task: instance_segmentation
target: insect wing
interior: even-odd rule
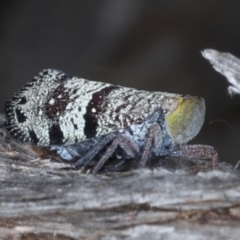
[[[100,82],[91,81],[84,79],[70,76],[58,70],[47,69],[40,72],[38,76],[34,77],[33,81],[29,83],[17,93],[5,104],[6,120],[5,124],[7,129],[12,136],[22,141],[42,146],[57,145],[68,145],[80,142],[86,139],[107,134],[143,120],[148,116],[153,107],[149,101],[148,92],[133,89]]]

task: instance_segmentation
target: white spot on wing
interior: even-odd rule
[[[49,101],[50,106],[51,105],[53,105],[55,101],[53,98]]]

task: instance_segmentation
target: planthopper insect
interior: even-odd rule
[[[195,137],[203,125],[205,114],[205,103],[202,98],[193,96],[167,93],[142,91],[134,89],[70,76],[60,71],[52,69],[42,71],[28,83],[5,104],[6,119],[5,124],[7,130],[11,136],[23,142],[40,146],[48,146],[57,151],[64,160],[75,160],[75,168],[86,167],[94,158],[99,157],[99,159],[91,172],[97,173],[113,154],[125,161],[129,159],[139,159],[139,167],[145,166],[146,162],[153,156],[169,156],[208,159],[212,159],[213,168],[217,168],[218,156],[213,147],[205,145],[186,145],[186,143]]]

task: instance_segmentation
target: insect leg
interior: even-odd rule
[[[136,158],[135,157],[140,155],[140,149],[139,147],[132,139],[125,135],[121,135],[121,141],[119,142],[119,146],[122,148],[125,153],[132,158]]]
[[[169,155],[173,156],[190,158],[209,159],[211,159],[212,163],[212,168],[214,169],[218,169],[218,154],[216,150],[211,146],[205,145],[180,145],[182,146],[178,146],[176,150],[175,150]]]
[[[88,164],[106,145],[107,144],[115,138],[117,134],[118,133],[114,132],[109,134],[108,134],[102,137],[99,142],[94,145],[90,151],[78,160],[75,164],[75,168],[78,168],[87,166]]]
[[[129,156],[134,157],[138,156],[140,154],[140,150],[137,144],[134,143],[131,139],[124,135],[119,134],[113,141],[111,145],[108,148],[105,153],[101,158],[97,164],[94,168],[92,172],[92,173],[96,174],[102,167],[106,162],[112,155],[118,146],[120,146]]]
[[[144,151],[141,157],[139,165],[141,167],[145,166],[148,159],[148,157],[150,150],[154,144],[154,147],[159,148],[161,147],[162,143],[162,132],[160,127],[158,123],[157,124],[156,122],[152,124],[149,130],[149,135],[147,139],[146,145],[145,146]]]

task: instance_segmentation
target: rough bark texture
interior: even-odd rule
[[[212,171],[210,163],[206,161],[179,159],[158,159],[151,165],[152,169],[147,168],[118,173],[93,175],[74,170],[71,165],[61,162],[47,151],[20,144],[8,138],[2,126],[0,132],[0,238],[7,239],[155,239],[239,239],[240,209],[240,179],[238,171],[229,165],[220,162],[220,171]]]

